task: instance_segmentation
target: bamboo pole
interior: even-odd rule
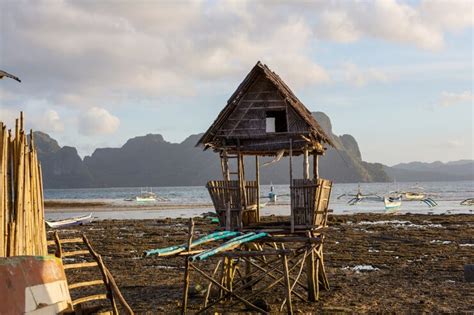
[[[33,243],[31,237],[31,227],[32,221],[31,214],[32,210],[31,205],[31,200],[30,173],[29,169],[30,159],[29,161],[30,156],[28,152],[24,152],[24,171],[23,194],[23,200],[22,219],[24,223],[23,226],[24,231],[22,236],[24,237],[23,253],[27,255],[31,255],[32,253]],[[27,140],[23,140],[25,144],[25,151],[27,151],[26,141]],[[25,134],[24,137],[26,139]]]
[[[291,291],[292,293],[289,274],[288,261],[287,257],[284,253],[281,257],[284,271],[285,284],[286,290],[287,310],[288,315],[289,314],[293,314]]]
[[[190,278],[190,263],[188,257],[184,256],[185,262],[184,284],[183,292],[182,303],[182,306],[181,313],[185,315],[187,311],[188,297]],[[189,222],[189,226],[187,248],[188,252],[191,251],[192,242],[194,230],[194,223],[193,218],[190,218]]]
[[[295,226],[294,220],[293,201],[293,189],[292,191],[293,183],[293,179],[292,160],[292,154],[293,154],[292,150],[293,142],[291,138],[290,137],[289,144],[289,169],[290,189],[290,198],[291,202],[290,203],[291,211],[290,215],[291,225],[291,233],[294,233],[294,224]]]
[[[25,166],[24,155],[25,157],[24,151],[25,145],[24,147],[22,132],[20,132],[20,137],[19,141],[16,141],[16,147],[17,151],[16,155],[18,159],[17,164],[15,171],[16,175],[15,190],[15,222],[16,220],[15,229],[15,255],[22,255],[24,246],[24,237],[23,239],[24,231],[23,226],[24,222],[23,217],[23,210],[24,202],[23,198],[24,184],[24,164]]]
[[[45,226],[44,209],[44,197],[43,190],[42,173],[42,169],[40,164],[38,162],[38,170],[39,176],[37,180],[39,181],[39,188],[38,195],[40,206],[41,223],[39,226],[41,233],[40,240],[42,247],[42,253],[43,255],[47,254],[47,249],[46,230]]]
[[[308,149],[306,146],[304,149],[304,150],[303,171],[304,169],[304,179],[309,179],[309,154]]]
[[[260,182],[259,163],[259,158],[256,154],[255,159],[256,178],[256,189],[257,201],[257,205],[256,222],[260,222]]]
[[[313,156],[313,176],[316,181],[319,177],[319,171],[318,167],[319,155],[315,152]]]
[[[4,222],[7,222],[4,218],[6,209],[5,204],[5,191],[6,187],[4,178],[6,177],[4,164],[5,158],[5,140],[4,142],[5,136],[5,128],[3,124],[4,123],[0,123],[0,257],[5,256],[5,247]]]

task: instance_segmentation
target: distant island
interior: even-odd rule
[[[205,151],[195,146],[201,134],[192,135],[180,143],[168,143],[160,134],[150,134],[129,139],[121,148],[97,148],[92,155],[81,159],[74,147],[61,146],[47,134],[37,131],[35,135],[35,141],[42,166],[45,188],[131,187],[158,186],[189,186],[204,185],[208,180],[222,178],[217,154],[209,150]],[[439,181],[474,180],[474,161],[468,160],[446,163],[439,162],[429,163],[415,162],[395,165],[391,167],[378,163],[364,162],[357,141],[353,136],[346,134],[338,136],[333,133],[330,118],[322,112],[314,112],[313,116],[335,143],[336,148],[329,148],[320,161],[320,176],[339,182],[374,182],[405,181]],[[288,173],[287,160],[283,160],[278,163],[261,168],[261,183],[284,184],[288,183]],[[295,167],[295,176],[302,176],[301,172],[302,168]],[[302,164],[302,158],[294,158],[294,165]],[[255,170],[250,167],[246,172],[252,175]]]

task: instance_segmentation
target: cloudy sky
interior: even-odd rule
[[[18,111],[25,110],[29,127],[47,132],[63,145],[76,146],[81,155],[90,155],[96,147],[121,146],[129,137],[159,132],[170,142],[180,142],[191,134],[205,131],[243,78],[258,60],[267,64],[285,80],[310,110],[329,114],[336,134],[350,133],[358,140],[364,160],[392,165],[398,162],[471,159],[473,153],[473,2],[460,0],[428,1],[336,1],[104,1],[18,1],[0,0],[0,69],[19,75],[23,83],[3,79],[0,83],[0,120],[11,124]]]

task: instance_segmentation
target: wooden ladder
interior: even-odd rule
[[[121,305],[125,310],[127,314],[134,314],[118,288],[112,275],[103,262],[102,258],[93,248],[86,236],[68,239],[60,239],[58,233],[54,231],[54,240],[48,241],[48,246],[55,246],[55,256],[62,259],[65,272],[74,270],[85,268],[98,268],[101,275],[101,279],[93,279],[85,281],[73,283],[68,282],[68,287],[69,291],[81,288],[99,286],[103,285],[106,292],[79,297],[71,302],[73,306],[76,314],[82,314],[83,304],[87,302],[103,300],[109,300],[113,311],[103,312],[100,314],[119,314],[115,297],[118,299]],[[73,257],[81,257],[84,261],[76,263],[66,263],[64,259]],[[64,244],[74,247],[71,251],[64,251]],[[92,257],[92,261],[86,261],[87,257]],[[82,250],[77,248],[83,247]]]

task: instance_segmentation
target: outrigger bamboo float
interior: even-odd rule
[[[324,231],[327,221],[329,199],[332,186],[332,181],[319,178],[318,159],[325,151],[324,144],[332,145],[331,139],[327,136],[309,111],[278,76],[259,61],[233,94],[220,114],[196,145],[214,150],[220,157],[223,180],[212,180],[206,184],[219,220],[221,233],[219,239],[212,234],[193,242],[194,224],[190,222],[188,243],[166,249],[148,251],[145,255],[183,256],[185,272],[183,286],[182,314],[188,311],[188,292],[192,277],[197,277],[208,282],[205,299],[192,308],[199,313],[213,309],[232,312],[239,305],[244,305],[246,309],[263,313],[270,312],[256,301],[267,293],[282,294],[280,312],[286,305],[287,313],[293,313],[293,299],[314,302],[319,298],[319,286],[330,289],[324,267],[323,249]],[[261,222],[260,205],[259,160],[263,156],[288,156],[291,205],[290,221],[274,223]],[[303,178],[293,179],[293,156],[304,155]],[[253,179],[248,180],[245,170],[245,157],[254,157],[256,173]],[[310,165],[310,156],[313,156],[312,171]]]

